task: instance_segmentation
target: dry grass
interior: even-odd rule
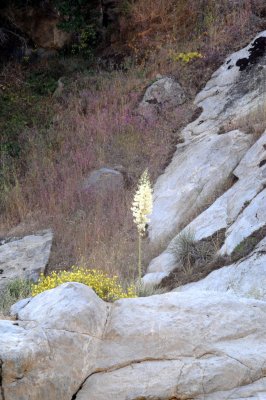
[[[229,122],[221,128],[220,134],[221,134],[237,129],[248,134],[252,134],[254,137],[254,141],[258,139],[266,130],[266,97],[261,103],[257,105],[257,107],[251,110],[247,113],[241,117],[237,117]]]
[[[265,28],[265,21],[261,17],[260,10],[263,10],[264,5],[262,0],[245,0],[232,2],[231,0],[216,1],[210,0],[137,0],[128,4],[127,11],[121,18],[120,25],[120,37],[116,37],[113,44],[115,52],[123,49],[133,55],[139,63],[145,63],[151,77],[158,73],[173,73],[187,89],[188,93],[193,97],[198,90],[202,87],[213,71],[215,67],[221,63],[225,56],[243,46],[259,31]],[[199,51],[204,57],[188,64],[180,62],[173,62],[170,56],[171,52],[177,53]]]
[[[225,230],[223,229],[211,236],[198,241],[195,240],[193,233],[188,231],[185,233],[179,235],[171,246],[171,251],[175,254],[178,266],[175,270],[170,273],[168,277],[164,278],[161,283],[161,286],[171,290],[179,286],[198,281],[206,277],[211,271],[218,269],[227,264],[229,261],[226,257],[217,256],[217,252],[221,247],[224,241],[225,235]]]
[[[134,276],[137,263],[137,233],[134,226],[130,209],[137,179],[147,166],[154,180],[161,172],[177,133],[174,128],[182,124],[187,113],[185,109],[168,111],[167,115],[148,122],[136,114],[136,107],[149,80],[144,77],[139,78],[140,69],[129,72],[114,71],[110,73],[100,72],[88,76],[80,74],[67,85],[64,92],[56,103],[53,99],[55,117],[45,136],[39,136],[37,131],[31,130],[27,144],[27,155],[23,162],[26,173],[20,175],[18,167],[15,177],[15,183],[9,190],[5,198],[5,212],[1,216],[0,228],[2,235],[27,233],[38,228],[50,227],[55,231],[55,236],[49,269],[66,268],[75,263],[103,269],[111,274],[117,274],[126,279]],[[125,188],[117,193],[113,193],[106,198],[82,191],[82,180],[94,169],[104,166],[112,166],[122,164],[127,176]]]

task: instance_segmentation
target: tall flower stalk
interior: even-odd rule
[[[136,192],[133,201],[131,209],[133,214],[133,218],[138,230],[138,278],[139,282],[141,281],[142,271],[142,239],[146,232],[146,226],[149,221],[148,217],[152,211],[152,189],[150,180],[149,175],[146,169],[141,176],[139,180]]]

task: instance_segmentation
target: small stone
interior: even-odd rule
[[[119,165],[119,168],[113,168],[105,167],[92,171],[87,178],[85,178],[82,186],[84,191],[88,192],[92,191],[97,195],[106,196],[111,193],[116,193],[120,191],[124,188],[124,179],[123,174],[119,171],[123,171],[123,167]]]
[[[186,98],[184,91],[178,82],[172,78],[168,77],[160,78],[157,80],[152,85],[148,87],[140,104],[138,108],[139,114],[146,116],[146,115],[160,112],[168,108],[173,108],[179,106],[185,102]]]

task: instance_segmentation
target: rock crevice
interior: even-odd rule
[[[0,358],[0,390],[1,400],[5,400],[5,397],[3,383],[3,362]]]

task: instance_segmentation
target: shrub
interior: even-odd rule
[[[92,4],[86,0],[54,0],[53,3],[54,3],[62,18],[58,26],[61,29],[72,34],[74,41],[74,43],[71,48],[73,54],[81,54],[87,58],[93,58],[93,52],[99,40],[99,23],[101,15],[99,11],[90,5]]]
[[[199,58],[203,58],[203,56],[201,53],[197,52],[192,52],[180,53],[170,52],[170,56],[173,61],[181,61],[185,63],[187,63],[195,59]]]
[[[3,312],[4,314],[8,313],[9,310],[12,304],[13,304],[19,300],[31,296],[31,294],[32,282],[28,280],[22,279],[16,279],[8,283],[6,287],[1,294],[0,299],[0,312]]]
[[[103,272],[95,269],[90,270],[83,267],[74,266],[71,271],[58,271],[60,272],[53,271],[50,276],[41,275],[37,283],[32,288],[32,295],[35,296],[42,292],[56,287],[67,282],[75,282],[82,283],[92,288],[100,298],[106,301],[114,301],[123,298],[127,298],[136,297],[136,290],[134,285],[130,285],[125,291],[119,281],[117,276],[110,277]]]

